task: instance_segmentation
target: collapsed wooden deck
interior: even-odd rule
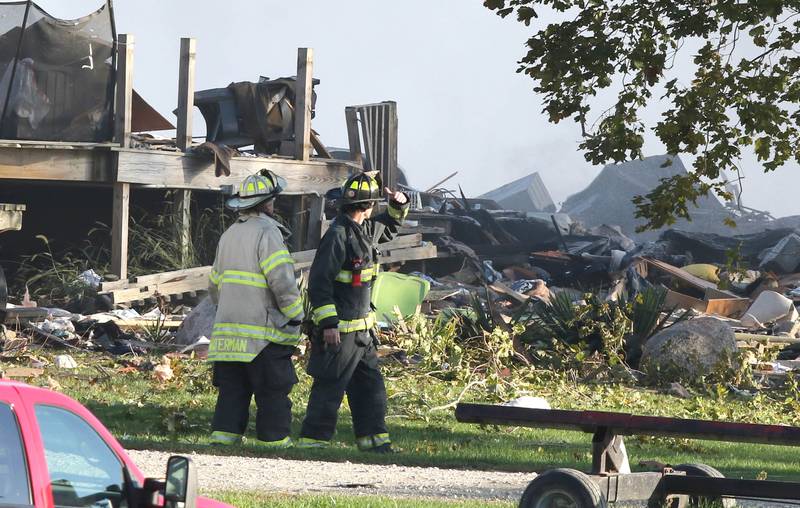
[[[301,114],[295,115],[296,156],[233,157],[230,162],[230,175],[216,177],[213,160],[187,152],[192,143],[192,118],[194,106],[194,77],[195,43],[190,37],[181,40],[176,143],[181,152],[131,148],[132,89],[134,37],[120,33],[115,106],[115,134],[113,143],[97,143],[0,140],[0,180],[45,181],[55,184],[99,185],[113,189],[112,247],[112,272],[124,280],[127,276],[129,207],[131,190],[138,188],[178,189],[176,209],[182,211],[180,239],[188,253],[190,224],[189,204],[192,190],[222,191],[261,169],[268,169],[285,178],[288,184],[284,194],[301,197],[293,208],[310,211],[299,234],[304,246],[315,247],[321,230],[324,192],[338,185],[361,166],[351,161],[311,158],[311,102],[313,54],[311,49],[299,49],[296,87],[297,109]]]

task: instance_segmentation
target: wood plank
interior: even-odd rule
[[[458,171],[455,171],[443,179],[432,185],[426,190],[423,192],[428,193],[429,193],[436,189],[440,188],[440,186],[458,174]]]
[[[117,60],[116,89],[114,118],[115,124],[115,140],[121,147],[130,147],[132,111],[132,94],[134,54],[134,36],[130,34],[119,34],[117,40],[118,53]]]
[[[126,279],[114,281],[102,282],[100,286],[99,293],[106,293],[117,290],[124,289],[136,284]]]
[[[116,283],[104,283],[100,291],[111,295],[114,303],[122,303],[147,299],[159,294],[164,295],[181,294],[187,292],[208,290],[208,276],[211,270],[211,266],[205,266],[138,277],[135,283],[129,283],[128,287],[107,291],[107,287],[117,287]],[[422,245],[424,246],[402,249],[397,249],[388,254],[380,257],[381,264],[395,263],[414,260],[436,258],[438,249],[433,245]],[[295,263],[295,270],[299,271],[310,267],[316,253],[315,249],[291,253]]]
[[[118,152],[117,181],[167,188],[180,188],[196,190],[219,190],[226,185],[236,186],[246,177],[264,168],[272,171],[286,179],[287,185],[284,194],[314,194],[323,195],[330,189],[341,185],[357,168],[346,161],[328,160],[313,160],[302,162],[280,157],[235,157],[231,159],[231,176],[215,177],[213,160],[191,154],[153,150],[130,149],[126,150],[114,150]]]
[[[294,139],[295,147],[295,159],[302,161],[310,160],[311,146],[310,140],[311,130],[311,120],[313,77],[313,48],[298,48],[297,71],[295,85]]]
[[[174,204],[174,216],[176,220],[175,228],[179,241],[181,252],[181,266],[187,266],[191,260],[189,259],[191,244],[191,201],[192,191],[179,189],[175,191]]]
[[[110,320],[123,330],[139,330],[150,327],[150,328],[157,327],[164,329],[177,329],[183,324],[184,320],[172,319],[156,320],[158,319],[132,319],[128,320]]]
[[[429,244],[418,247],[396,250],[391,252],[387,255],[381,255],[380,260],[381,264],[398,263],[407,261],[429,259],[436,258],[438,254],[437,248],[434,244]]]
[[[194,277],[179,281],[154,284],[150,284],[139,287],[132,287],[125,289],[111,292],[114,303],[121,303],[152,298],[158,295],[166,295],[181,294],[185,292],[207,290],[209,282],[207,277]]]
[[[7,204],[0,204],[0,233],[8,231],[17,231],[22,229],[22,220],[23,214],[26,208],[25,205]]]
[[[800,427],[675,418],[652,416],[644,416],[613,412],[523,408],[507,406],[459,403],[456,408],[456,420],[465,423],[473,423],[571,430],[593,433],[601,428],[612,429],[616,435],[647,435],[738,442],[791,445],[797,446],[800,442]]]
[[[384,252],[395,250],[420,246],[422,242],[422,233],[415,233],[413,234],[396,236],[395,238],[388,242],[383,243],[379,245],[379,249]]]
[[[112,163],[115,156],[106,148],[89,149],[71,149],[57,148],[49,149],[26,147],[17,148],[7,147],[0,147],[0,179],[43,180],[81,182],[112,182]]]
[[[658,260],[649,258],[645,258],[645,262],[658,270],[682,281],[696,288],[704,291],[710,289],[717,290],[717,285],[713,283],[697,277],[682,269]]]
[[[38,321],[47,318],[51,311],[47,308],[37,307],[14,307],[5,309],[6,314],[5,317],[5,323],[9,324],[13,324],[19,321]]]
[[[39,368],[23,367],[11,367],[4,369],[0,369],[0,379],[4,378],[11,379],[20,379],[37,378],[44,374],[44,370]]]
[[[322,142],[317,133],[312,129],[310,133],[310,142],[318,156],[323,158],[332,159],[333,157]]]
[[[324,219],[324,209],[325,201],[324,197],[315,195],[310,195],[306,197],[308,205],[308,213],[307,232],[304,247],[314,249],[318,247],[322,234],[322,222]]]
[[[363,163],[364,171],[371,171],[376,169],[374,166],[374,153],[372,145],[372,139],[371,132],[373,127],[367,111],[363,108],[358,108],[357,110],[361,125],[361,133],[364,144],[364,149],[365,157]]]
[[[124,183],[117,183],[113,185],[112,236],[112,248],[111,271],[122,279],[127,278],[129,225],[130,184]]]
[[[403,226],[398,229],[398,234],[409,234],[420,233],[424,235],[444,235],[446,230],[442,227],[415,226]]]
[[[707,306],[705,312],[709,314],[717,315],[726,317],[737,318],[743,315],[749,307],[751,303],[750,299],[746,298],[714,298],[706,301]]]
[[[178,98],[176,139],[177,147],[183,152],[192,145],[192,125],[194,105],[196,42],[195,38],[181,38],[180,45]]]
[[[316,250],[306,250],[292,253],[292,257],[294,260],[294,266],[296,271],[302,270],[310,267],[316,254]]]
[[[138,285],[158,284],[172,282],[177,282],[183,280],[199,277],[203,277],[207,278],[210,272],[211,268],[210,266],[204,266],[202,267],[196,267],[185,269],[142,276],[136,277],[135,282]]]
[[[362,154],[358,124],[357,112],[355,107],[345,107],[345,113],[351,159],[355,164],[361,168],[364,164]]]
[[[736,340],[748,342],[760,342],[764,343],[769,342],[775,344],[796,344],[800,343],[800,339],[791,337],[784,336],[764,335],[740,332],[736,332],[735,335]]]
[[[307,195],[301,195],[299,196],[291,196],[287,198],[290,202],[290,207],[288,211],[289,215],[285,218],[288,222],[288,227],[292,233],[287,242],[287,246],[290,251],[298,251],[304,248],[305,239],[307,234],[308,215],[306,205]]]
[[[112,142],[83,142],[61,141],[29,140],[10,140],[0,139],[0,147],[17,148],[55,149],[72,150],[79,149],[106,148],[118,145]]]
[[[530,297],[522,294],[512,289],[501,282],[498,281],[489,285],[489,288],[493,290],[498,293],[508,296],[520,303],[524,303],[528,301]]]
[[[388,174],[384,179],[392,189],[396,189],[399,180],[398,161],[398,125],[397,104],[393,101],[386,101],[387,106],[385,109],[390,117],[387,119],[386,140],[388,143],[385,156],[387,157],[388,167],[382,169]]]
[[[668,289],[665,301],[665,308],[692,309],[702,313],[722,316],[725,317],[737,317],[746,311],[750,304],[750,300],[746,298],[715,298],[703,300]]]

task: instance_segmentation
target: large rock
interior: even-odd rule
[[[717,370],[731,366],[731,357],[737,350],[734,331],[726,322],[710,317],[701,317],[676,324],[660,332],[649,339],[643,347],[641,366],[645,372],[667,382],[681,379],[688,380],[696,380]]]
[[[184,345],[194,344],[200,337],[204,336],[210,338],[217,308],[210,297],[205,297],[192,311],[186,318],[176,334],[176,343]]]

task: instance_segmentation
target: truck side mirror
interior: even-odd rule
[[[182,456],[173,456],[168,459],[164,493],[164,508],[195,508],[196,504],[198,489],[196,470],[190,458]]]

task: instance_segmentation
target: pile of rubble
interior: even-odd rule
[[[641,351],[628,351],[634,367],[649,368],[662,374],[677,369],[677,377],[701,377],[730,364],[735,353],[773,348],[781,350],[778,355],[749,355],[753,368],[764,377],[779,377],[800,367],[800,236],[800,226],[794,218],[775,220],[765,213],[742,211],[709,198],[702,205],[695,222],[645,235],[636,234],[630,198],[650,189],[634,176],[641,171],[651,180],[684,170],[679,158],[664,166],[665,157],[656,157],[628,165],[607,167],[586,190],[568,199],[558,214],[540,177],[535,174],[503,186],[474,200],[439,190],[415,194],[416,207],[409,216],[408,232],[415,231],[438,246],[438,258],[414,265],[433,288],[427,297],[429,309],[467,305],[470,295],[478,295],[509,317],[532,299],[548,305],[554,295],[565,293],[576,306],[586,301],[587,294],[602,301],[633,301],[649,288],[664,294],[660,311],[667,320],[663,330],[642,340]],[[743,225],[735,230],[723,224],[725,217]],[[603,223],[601,219],[622,219],[617,223]],[[777,359],[763,362],[765,356]]]
[[[414,206],[397,239],[383,248],[381,259],[384,269],[372,292],[381,325],[390,329],[399,317],[419,313],[433,314],[482,308],[499,327],[524,322],[531,333],[513,340],[518,359],[529,362],[545,309],[558,305],[582,308],[604,302],[623,302],[618,307],[645,300],[657,307],[647,323],[630,323],[646,330],[626,333],[625,361],[633,368],[657,373],[667,379],[701,378],[728,364],[742,352],[773,350],[773,355],[750,355],[749,361],[763,379],[779,378],[800,367],[800,231],[791,226],[792,220],[775,221],[763,214],[740,214],[737,219],[751,225],[761,221],[758,232],[718,234],[678,228],[661,231],[656,237],[635,235],[633,223],[598,223],[597,217],[614,218],[615,214],[594,212],[594,207],[616,201],[623,217],[633,216],[621,198],[608,195],[616,177],[631,184],[617,186],[620,193],[643,192],[623,167],[605,170],[583,194],[591,203],[580,208],[578,197],[569,198],[559,214],[541,178],[536,173],[474,199],[436,188],[423,193],[408,188]],[[209,298],[202,298],[210,267],[201,267],[119,281],[103,281],[95,274],[86,274],[85,281],[118,309],[84,316],[58,309],[41,309],[26,301],[7,309],[2,350],[7,351],[35,342],[71,349],[103,350],[117,355],[158,350],[202,351],[208,342],[215,309]],[[293,253],[298,272],[309,268],[314,251]],[[706,207],[719,221],[733,210],[709,201]],[[181,304],[168,295],[188,296]],[[677,159],[669,168],[683,170]],[[649,165],[662,159],[644,160]]]

